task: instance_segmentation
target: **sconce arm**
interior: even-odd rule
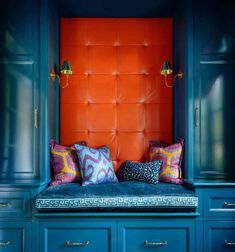
[[[67,87],[69,83],[68,82],[68,76],[70,75],[66,74],[66,81],[65,85],[62,86],[61,84],[60,77],[59,75],[54,73],[50,73],[49,79],[55,80],[55,78],[58,78],[58,82],[60,87],[63,88]]]
[[[168,88],[172,88],[174,85],[177,78],[180,79],[184,78],[183,77],[183,74],[181,73],[176,74],[174,75],[172,85],[169,85],[167,82],[167,74],[164,74],[165,80],[165,84]]]
[[[177,77],[179,80],[183,78],[183,74],[181,73],[177,73],[179,74],[175,74],[173,78],[173,86],[176,80]]]
[[[66,75],[66,81],[65,85],[61,86],[63,85],[60,85],[61,88],[63,88],[67,87],[69,83],[68,84],[68,79],[69,75],[67,73]]]
[[[167,75],[166,74],[164,75],[165,79],[165,84],[168,88],[172,88],[174,85],[174,81],[172,85],[169,85],[167,82]]]
[[[59,84],[60,86],[60,79],[59,75],[52,72],[51,71],[49,78],[50,79],[55,80],[55,78],[58,78]]]

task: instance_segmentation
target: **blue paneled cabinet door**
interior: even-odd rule
[[[24,1],[16,0],[11,0],[1,9],[0,38],[0,74],[1,78],[0,93],[0,116],[1,120],[0,129],[0,177],[8,179],[15,178],[20,179],[22,178],[38,178],[37,159],[35,154],[38,144],[38,126],[36,121],[38,105],[38,95],[39,91],[38,80],[38,29],[38,24],[37,1],[29,0]],[[17,6],[17,8],[12,8],[12,6]]]
[[[194,74],[195,78],[194,87],[194,93],[195,123],[194,127],[195,149],[194,161],[195,171],[195,179],[202,179],[206,178],[217,179],[235,179],[235,161],[234,157],[235,121],[235,112],[234,108],[235,102],[234,98],[235,88],[235,76],[234,72],[235,66],[235,30],[233,29],[235,21],[234,13],[235,9],[234,4],[230,1],[220,2],[222,1],[195,1],[195,61]]]

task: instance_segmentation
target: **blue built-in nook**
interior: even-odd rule
[[[0,140],[0,250],[11,252],[60,252],[64,251],[117,252],[169,251],[186,252],[221,252],[232,251],[235,247],[235,163],[233,155],[235,116],[234,108],[235,78],[234,70],[235,58],[235,8],[232,1],[187,1],[159,0],[135,1],[55,0],[51,1],[41,0],[9,0],[2,3],[0,11]]]

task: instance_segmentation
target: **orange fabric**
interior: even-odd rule
[[[168,59],[172,64],[172,18],[167,18],[61,18],[61,46],[60,63],[67,59],[71,62],[74,73],[69,79],[69,86],[60,90],[60,130],[61,144],[68,145],[84,140],[92,147],[96,147],[106,144],[110,147],[112,158],[116,168],[126,159],[134,161],[143,161],[147,159],[148,141],[153,139],[164,141],[168,143],[172,142],[173,126],[172,89],[165,87],[164,78],[160,74],[160,69],[163,61]]]

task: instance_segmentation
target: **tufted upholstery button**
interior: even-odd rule
[[[146,42],[145,41],[143,45],[146,47],[150,45]]]
[[[114,44],[115,47],[119,47],[120,46],[120,42],[118,41],[117,40]]]
[[[144,76],[150,75],[149,74],[146,70],[142,70],[141,72],[140,70],[140,74]]]
[[[121,74],[117,71],[114,71],[112,74],[112,75],[117,77],[118,76]]]
[[[85,74],[86,76],[90,76],[92,73],[92,71],[90,70],[86,70]]]

